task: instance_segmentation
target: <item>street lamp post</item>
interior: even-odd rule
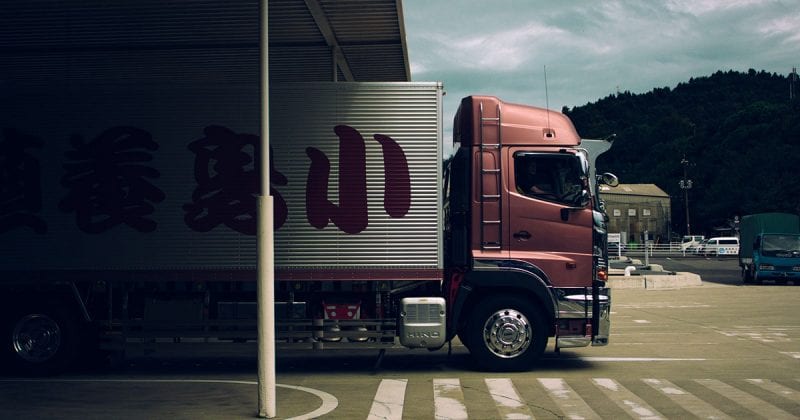
[[[686,218],[686,229],[687,235],[691,235],[690,228],[689,208],[688,199],[688,190],[692,188],[692,181],[688,177],[688,168],[689,162],[685,157],[681,160],[681,164],[684,166],[683,179],[679,181],[679,187],[683,190],[684,194],[684,199]]]

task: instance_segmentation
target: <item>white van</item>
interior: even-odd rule
[[[681,242],[681,251],[693,251],[699,244],[703,242],[705,236],[701,235],[684,235]]]
[[[739,238],[735,237],[715,237],[707,240],[703,245],[699,252],[706,256],[733,256],[738,255],[739,249]]]

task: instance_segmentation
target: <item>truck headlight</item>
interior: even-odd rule
[[[759,270],[766,271],[771,271],[775,269],[776,268],[772,265],[764,264],[760,264],[758,268]]]
[[[792,271],[796,272],[800,272],[800,266],[794,266],[792,269]]]

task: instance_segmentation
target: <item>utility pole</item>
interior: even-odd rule
[[[684,166],[683,175],[683,179],[679,181],[679,187],[683,190],[684,194],[684,198],[686,221],[686,235],[691,235],[690,226],[689,208],[688,197],[688,190],[692,188],[692,181],[688,177],[688,169],[689,161],[684,157],[680,163]]]

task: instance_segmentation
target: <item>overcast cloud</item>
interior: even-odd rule
[[[746,71],[751,68],[785,75],[800,64],[800,0],[668,0],[664,1],[624,0],[528,0],[402,0],[412,77],[416,81],[443,81],[446,93],[444,114],[446,135],[450,133],[448,125],[461,97],[473,94],[491,94],[507,101],[543,106],[548,102],[551,109],[584,105],[619,91],[643,93],[657,87],[672,87],[693,77],[707,76],[718,70]],[[547,83],[547,96],[545,90],[545,66]]]

